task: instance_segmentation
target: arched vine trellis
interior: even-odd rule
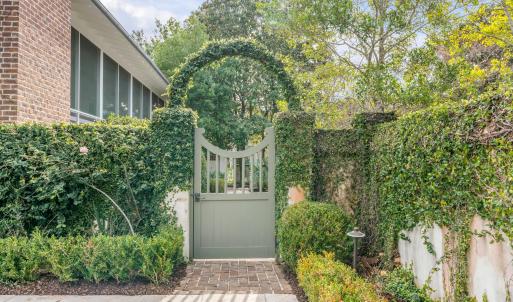
[[[274,56],[273,54],[253,40],[247,40],[237,39],[239,40],[215,41],[208,44],[182,64],[173,77],[172,81],[168,89],[168,93],[170,97],[170,106],[183,106],[185,103],[185,98],[187,91],[188,84],[195,73],[203,67],[209,64],[227,57],[239,56],[252,59],[262,64],[266,70],[276,75],[277,79],[283,86],[286,99],[288,102],[290,110],[300,110],[300,103],[295,86],[290,76],[285,70],[283,63]]]

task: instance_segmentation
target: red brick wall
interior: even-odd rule
[[[10,1],[0,0],[2,4],[0,11],[2,18],[2,63],[7,67],[6,60],[11,61],[17,67],[6,69],[2,66],[1,77],[2,92],[0,103],[0,120],[11,122],[13,115],[16,122],[33,121],[46,122],[69,121],[70,111],[71,41],[71,0],[14,0]],[[7,48],[3,46],[10,34],[17,37],[17,47],[9,48],[13,53],[6,52]],[[9,11],[11,15],[16,15],[17,24],[11,28],[4,26],[4,22],[10,22],[4,17]],[[10,80],[9,85],[14,85],[14,89],[4,89],[7,85],[6,80]],[[14,96],[15,104],[13,104],[12,96]],[[8,103],[9,109],[4,102]]]
[[[11,122],[16,121],[17,111],[17,83],[18,61],[18,36],[19,14],[19,8],[18,1],[12,1],[0,0],[1,5],[0,10],[0,83],[0,122]]]

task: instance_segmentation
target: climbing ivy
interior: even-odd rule
[[[285,92],[285,96],[291,110],[300,110],[300,104],[296,89],[292,80],[284,68],[283,63],[279,60],[269,51],[253,40],[237,39],[235,40],[228,40],[214,41],[207,44],[198,52],[189,57],[176,71],[168,88],[168,93],[170,97],[170,106],[181,106],[185,103],[184,99],[187,93],[189,83],[194,74],[203,67],[226,57],[240,56],[252,59],[262,64],[264,68],[276,76],[283,86]]]
[[[513,224],[511,220],[513,213],[513,163],[511,159],[513,155],[513,128],[510,122],[513,117],[513,108],[508,98],[493,96],[483,96],[476,100],[457,105],[443,105],[406,115],[395,122],[381,126],[372,140],[369,167],[373,195],[368,195],[379,208],[379,231],[389,256],[402,231],[411,229],[417,225],[431,226],[435,223],[450,230],[450,237],[445,240],[445,260],[451,262],[451,283],[455,287],[452,296],[455,301],[464,301],[467,295],[468,272],[467,255],[471,237],[470,222],[476,214],[489,221],[495,230],[503,232],[509,239],[513,239]]]
[[[291,111],[278,114],[275,121],[276,161],[275,183],[276,187],[276,214],[278,219],[288,202],[288,187],[298,186],[305,190],[307,195],[311,192],[310,188],[312,180],[312,172],[314,156],[314,135],[315,131],[314,127],[315,119],[314,115],[308,113],[297,111]]]

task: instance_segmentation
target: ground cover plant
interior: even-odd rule
[[[176,269],[184,262],[182,253],[183,245],[183,234],[181,229],[169,226],[162,229],[152,237],[136,235],[114,236],[98,235],[87,238],[80,236],[51,237],[43,236],[38,230],[29,237],[25,236],[9,237],[0,239],[0,282],[21,282],[37,280],[42,274],[48,273],[63,282],[85,280],[97,283],[104,281],[113,280],[121,283],[131,281],[137,278],[143,278],[153,283],[158,284],[168,282]]]

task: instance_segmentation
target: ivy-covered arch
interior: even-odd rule
[[[290,76],[285,70],[283,63],[279,60],[270,52],[262,46],[253,40],[237,39],[238,40],[218,41],[212,42],[203,47],[200,51],[188,58],[186,62],[181,65],[174,75],[171,83],[168,88],[168,93],[170,97],[170,106],[183,106],[185,102],[184,98],[186,96],[188,84],[195,73],[203,67],[209,64],[227,57],[239,56],[252,59],[262,64],[266,70],[276,75],[277,79],[283,86],[286,99],[288,102],[290,110],[300,110],[300,104],[296,89]]]

